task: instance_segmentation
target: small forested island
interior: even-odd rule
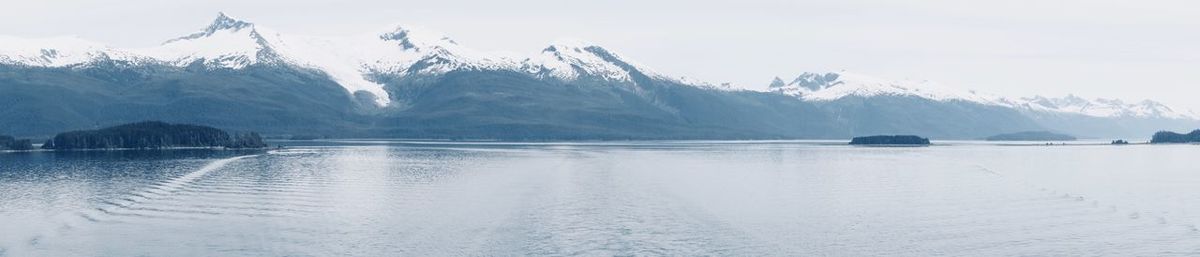
[[[1010,133],[991,136],[986,138],[987,141],[1075,141],[1076,137],[1069,135],[1056,133],[1048,131],[1026,131],[1022,132]]]
[[[74,131],[61,133],[45,143],[41,148],[59,150],[88,149],[154,149],[192,147],[258,148],[263,148],[267,146],[259,134],[252,132],[233,135],[216,128],[198,125],[184,124],[173,124],[156,121],[147,121],[93,130]]]
[[[875,136],[854,137],[851,141],[849,145],[887,145],[910,146],[930,145],[930,139],[912,135],[877,135]]]
[[[11,136],[0,135],[0,150],[15,150],[19,151],[32,150],[33,146],[30,139],[17,139]]]
[[[1151,143],[1200,143],[1200,129],[1198,129],[1186,134],[1182,134],[1169,131],[1161,131],[1154,134],[1152,138]]]
[[[1118,139],[1111,142],[1112,145],[1127,145],[1130,143],[1127,141],[1122,139]]]

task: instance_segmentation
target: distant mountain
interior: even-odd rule
[[[886,80],[849,72],[830,73],[804,73],[788,82],[776,77],[769,86],[771,92],[790,96],[822,106],[832,106],[831,112],[863,109],[848,106],[885,105],[882,107],[850,112],[858,116],[894,112],[885,117],[886,123],[866,126],[872,128],[884,128],[888,125],[904,124],[907,120],[930,121],[947,120],[947,124],[936,124],[922,128],[978,127],[996,134],[1012,131],[1043,130],[1048,129],[1095,137],[1123,137],[1144,135],[1162,129],[1175,129],[1191,127],[1200,124],[1196,114],[1190,111],[1177,110],[1156,102],[1147,100],[1135,103],[1128,103],[1115,99],[1103,99],[1087,100],[1071,95],[1061,98],[1031,97],[1014,99],[954,88],[927,81],[901,80]],[[879,118],[867,119],[850,118],[854,120],[880,120]]]
[[[0,120],[1,130],[21,135],[48,135],[67,130],[87,129],[142,120],[213,125],[225,129],[289,134],[325,134],[346,137],[403,137],[545,139],[679,139],[706,138],[747,139],[836,137],[840,133],[816,107],[788,97],[759,92],[720,90],[670,79],[601,46],[573,41],[556,42],[530,58],[514,58],[474,51],[445,36],[425,30],[402,26],[378,34],[343,38],[319,38],[284,35],[257,25],[220,14],[211,24],[200,30],[146,49],[118,49],[80,40],[11,40],[0,45],[22,45],[0,51]]]
[[[1022,132],[1008,133],[991,136],[985,139],[989,141],[1076,141],[1075,137],[1069,135],[1045,131],[1024,131]]]
[[[891,81],[849,72],[833,73],[804,73],[788,82],[776,79],[770,90],[783,95],[787,95],[818,106],[841,122],[840,127],[855,134],[919,134],[937,138],[977,138],[1010,131],[1039,130],[1042,126],[1019,111],[997,103],[988,96],[960,90],[925,81]]]
[[[1006,99],[999,99],[1004,103],[1020,109],[1035,112],[1044,112],[1078,114],[1095,117],[1122,118],[1150,118],[1173,119],[1197,119],[1197,115],[1190,111],[1177,111],[1163,104],[1148,100],[1135,103],[1127,103],[1118,99],[1101,99],[1088,100],[1072,95],[1059,98],[1048,98],[1040,96],[1030,97],[1012,100]]]
[[[21,136],[48,136],[61,131],[87,129],[145,120],[211,125],[222,129],[259,131],[272,134],[327,135],[342,137],[468,138],[531,140],[566,139],[740,139],[843,138],[866,134],[918,134],[941,139],[976,138],[1010,131],[1057,130],[1083,135],[1137,134],[1148,128],[1171,129],[1194,121],[1194,116],[1180,116],[1164,106],[1107,102],[1086,105],[993,97],[922,81],[890,81],[849,73],[807,73],[789,81],[773,80],[770,93],[744,90],[664,75],[611,49],[578,40],[558,40],[525,57],[475,51],[442,34],[411,26],[397,26],[376,33],[334,38],[288,35],[220,13],[209,25],[151,47],[135,49],[115,48],[76,38],[25,39],[0,36],[0,131]],[[1171,126],[1142,120],[1180,122]],[[1102,111],[1116,116],[1091,116]]]
[[[387,129],[383,134],[395,136],[530,139],[685,139],[706,138],[743,139],[832,137],[838,135],[828,117],[813,106],[788,97],[758,92],[717,90],[668,78],[601,46],[579,42],[557,42],[544,49],[540,55],[522,60],[519,69],[461,69],[435,75],[388,74],[378,75],[398,103],[376,124]]]
[[[804,73],[787,83],[778,83],[783,81],[778,79],[770,88],[771,91],[793,96],[810,101],[832,101],[849,97],[860,97],[864,98],[881,97],[913,97],[938,101],[954,101],[969,102],[988,105],[999,105],[994,96],[984,95],[941,85],[930,81],[898,80],[887,80],[856,73],[842,71],[831,73]]]

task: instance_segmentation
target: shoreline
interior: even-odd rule
[[[40,149],[40,145],[36,145],[34,150],[0,150],[0,154],[5,153],[77,152],[138,151],[210,150],[219,151],[257,151],[292,148],[297,147],[309,147],[305,143],[344,145],[366,144],[371,145],[403,144],[412,145],[432,145],[441,144],[464,145],[610,145],[678,144],[683,145],[716,144],[771,144],[778,145],[791,144],[825,146],[840,146],[864,148],[910,148],[933,147],[966,146],[1034,147],[1089,146],[1131,146],[1154,145],[1200,145],[1200,143],[1159,143],[1141,142],[1125,144],[1113,144],[1102,141],[1082,141],[1056,142],[1049,144],[1042,142],[990,141],[980,140],[957,140],[935,141],[927,145],[906,145],[902,144],[892,145],[852,145],[843,140],[689,140],[632,140],[610,141],[587,140],[581,141],[514,141],[492,140],[482,141],[403,139],[320,139],[316,140],[267,140],[276,143],[272,146],[261,148],[194,147],[132,148],[74,149]]]
[[[184,150],[217,150],[226,151],[249,150],[265,150],[276,149],[276,147],[254,148],[239,148],[217,147],[174,147],[152,148],[107,148],[85,149],[41,149],[39,145],[34,145],[36,149],[30,150],[0,150],[0,153],[24,153],[47,152],[70,152],[113,151],[161,151]]]

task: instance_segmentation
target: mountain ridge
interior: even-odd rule
[[[151,48],[122,49],[80,39],[25,40],[0,37],[0,71],[0,115],[1,131],[26,136],[141,120],[207,124],[235,130],[253,130],[279,134],[327,134],[345,137],[463,138],[529,140],[576,139],[777,139],[842,138],[867,134],[918,134],[943,139],[968,139],[1012,131],[1057,130],[1079,135],[1139,135],[1150,129],[1177,129],[1197,122],[1172,118],[1174,109],[1148,101],[1133,103],[1108,100],[1091,103],[1040,99],[1026,100],[1002,98],[921,80],[888,80],[855,73],[805,73],[789,81],[774,77],[768,91],[739,90],[731,87],[664,75],[620,53],[592,43],[575,40],[557,40],[526,57],[476,51],[443,34],[415,26],[395,25],[380,32],[340,37],[313,37],[281,34],[265,27],[220,13],[209,25]]]
[[[119,56],[121,60],[142,62],[160,62],[182,67],[198,62],[206,67],[237,69],[259,63],[293,65],[316,69],[327,73],[345,87],[350,94],[365,91],[374,95],[379,107],[388,106],[391,98],[380,83],[369,80],[379,76],[432,76],[461,69],[522,71],[543,77],[571,81],[586,79],[632,83],[633,73],[640,73],[658,79],[667,78],[598,45],[578,41],[562,40],[552,42],[541,52],[519,60],[466,48],[446,35],[420,28],[396,24],[392,30],[367,36],[327,38],[284,35],[253,23],[231,17],[222,12],[207,26],[198,32],[167,40],[159,46],[139,49],[119,49],[80,39],[70,44],[27,43],[27,45],[58,45],[71,54],[72,59],[58,62],[48,61],[46,57],[55,55],[28,51],[22,52],[12,51],[0,52],[0,63],[48,67],[60,67],[72,65],[84,65],[102,56]],[[60,49],[39,49],[43,52],[56,53]]]
[[[965,101],[988,105],[1002,106],[1028,112],[1077,114],[1095,117],[1116,118],[1159,118],[1197,120],[1200,116],[1191,111],[1178,111],[1161,103],[1149,100],[1144,100],[1134,103],[1128,103],[1118,99],[1097,98],[1090,100],[1072,95],[1054,98],[1040,96],[1013,98],[999,96],[948,87],[929,81],[899,80],[887,80],[851,72],[842,71],[838,72],[818,73],[805,72],[789,82],[776,77],[768,87],[769,91],[793,96],[810,101],[831,101],[850,96],[866,97],[883,96],[914,96],[939,101]]]
[[[394,25],[392,30],[368,36],[337,38],[315,38],[300,36],[286,36],[247,21],[236,19],[222,12],[209,25],[199,31],[166,41],[158,47],[135,49],[121,49],[78,38],[26,39],[0,36],[0,42],[22,42],[4,44],[10,49],[0,49],[0,63],[49,67],[77,66],[104,60],[115,60],[137,65],[159,61],[181,67],[200,61],[208,67],[237,69],[256,63],[295,65],[322,71],[330,75],[352,95],[364,91],[371,94],[377,106],[388,106],[392,98],[381,83],[371,80],[381,76],[433,76],[460,69],[522,71],[538,77],[565,81],[592,80],[598,83],[613,82],[634,88],[634,76],[646,76],[650,79],[669,80],[680,84],[712,88],[722,88],[710,83],[666,76],[593,43],[576,40],[556,40],[539,52],[526,57],[510,57],[475,51],[462,46],[448,36],[418,27]],[[1084,99],[1071,95],[1055,98],[1038,96],[1009,98],[958,89],[925,80],[886,80],[852,72],[841,71],[821,73],[804,73],[788,81],[774,79],[766,91],[792,95],[807,101],[830,101],[847,96],[910,95],[939,101],[960,100],[989,105],[999,105],[1030,112],[1077,114],[1096,117],[1127,117],[1184,119],[1197,120],[1200,116],[1191,111],[1172,108],[1160,103],[1148,100],[1130,103],[1115,99]],[[182,45],[189,41],[211,39],[192,45]],[[356,48],[364,50],[358,52],[342,50]]]

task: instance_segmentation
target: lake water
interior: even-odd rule
[[[786,256],[833,255],[965,256],[1066,255],[1109,256],[1200,256],[1200,145],[1137,145],[1005,146],[974,142],[946,142],[930,147],[904,148],[853,147],[819,142],[695,142],[511,144],[357,141],[296,144],[283,150],[240,152],[211,150],[0,153],[0,256],[643,256],[647,255]]]

